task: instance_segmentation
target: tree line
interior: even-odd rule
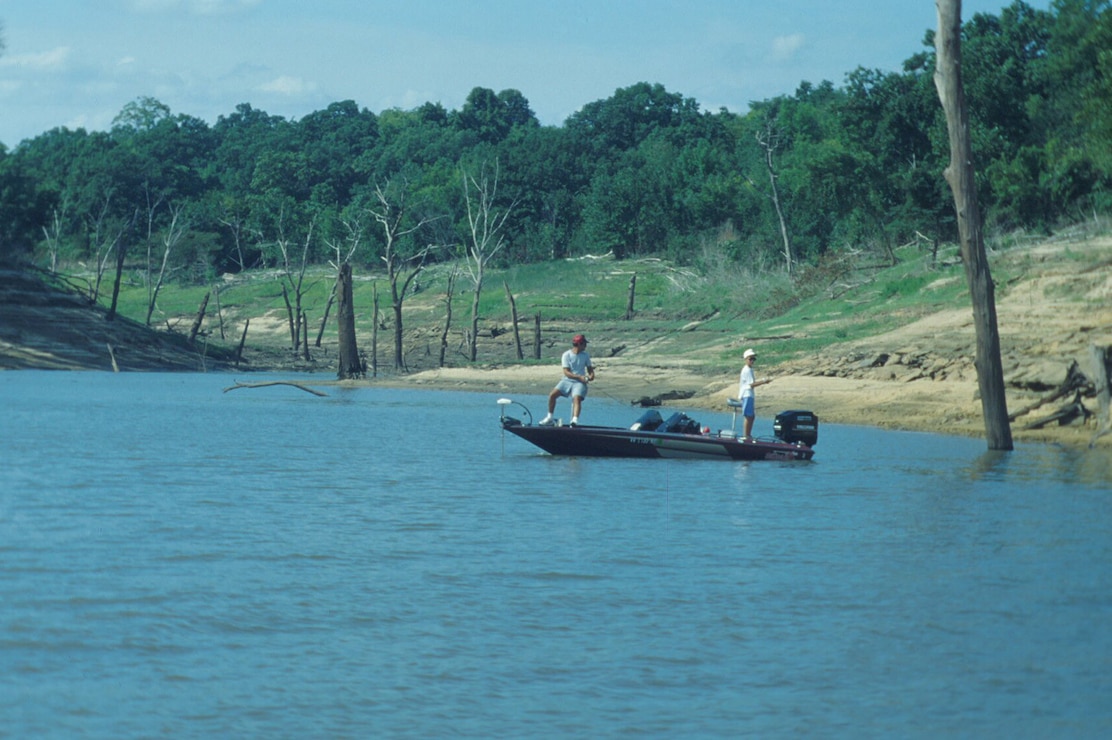
[[[941,174],[949,157],[945,119],[932,80],[936,62],[931,29],[926,31],[922,50],[908,57],[898,72],[857,68],[840,84],[802,82],[794,93],[751,103],[748,112],[702,111],[697,101],[653,83],[640,82],[584,106],[559,126],[541,126],[521,91],[474,88],[458,111],[430,102],[410,110],[369,111],[346,100],[292,121],[243,104],[211,125],[146,96],[124,106],[108,131],[57,128],[0,151],[0,261],[30,261],[50,269],[82,263],[98,298],[113,273],[137,272],[148,289],[150,318],[165,280],[208,281],[218,274],[263,267],[280,269],[294,304],[306,265],[350,262],[390,273],[397,310],[413,275],[431,261],[459,260],[473,284],[481,285],[485,268],[607,252],[618,258],[655,254],[688,264],[731,262],[794,273],[845,249],[866,250],[891,261],[895,247],[916,239],[928,244],[957,240],[953,203]],[[1018,0],[997,15],[977,14],[962,25],[963,62],[980,201],[988,231],[1041,231],[1107,211],[1112,195],[1112,29],[1109,0],[1054,0],[1046,12]]]

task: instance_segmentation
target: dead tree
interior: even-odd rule
[[[394,316],[395,369],[405,370],[403,346],[403,304],[410,291],[415,280],[423,270],[429,256],[437,246],[431,244],[408,251],[403,248],[417,232],[436,219],[432,218],[415,218],[411,216],[410,184],[404,177],[382,185],[375,183],[375,194],[378,204],[367,211],[383,227],[384,245],[382,259],[386,268],[391,294],[391,304]]]
[[[341,380],[362,377],[363,373],[362,364],[357,345],[353,302],[352,269],[350,263],[345,262],[340,268],[335,293],[339,297],[337,313],[339,350],[338,348],[339,364],[337,377]]]
[[[471,325],[468,342],[469,358],[472,362],[476,361],[480,299],[487,264],[505,245],[504,227],[517,201],[512,202],[502,210],[498,206],[499,167],[496,161],[490,173],[485,163],[479,166],[478,173],[469,172],[461,166],[461,176],[469,230],[469,240],[466,253],[466,263],[473,285],[473,293],[471,313]]]
[[[541,314],[535,314],[534,335],[534,343],[533,350],[534,359],[539,360],[541,359],[541,346],[542,342],[541,323]]]
[[[770,190],[769,197],[774,207],[778,220],[787,273],[789,277],[793,275],[794,269],[794,254],[779,193],[778,182],[779,175],[776,171],[774,158],[776,153],[782,145],[782,136],[777,129],[773,120],[769,117],[763,130],[756,133],[755,138],[764,154],[765,164],[770,183]]]
[[[182,205],[168,206],[171,217],[170,222],[161,236],[163,251],[161,262],[157,278],[153,278],[152,269],[152,253],[151,255],[153,210],[148,214],[147,257],[146,277],[148,286],[148,303],[146,319],[146,325],[150,325],[152,316],[156,306],[159,292],[165,280],[171,254],[176,246],[184,237],[188,231],[189,225],[183,217],[183,209]],[[156,204],[150,208],[157,208]]]
[[[519,328],[518,316],[515,298],[510,290],[507,282],[503,280],[504,287],[511,310],[511,318],[516,350],[516,355],[518,360],[523,360],[524,358]]]
[[[627,321],[632,320],[634,313],[636,282],[636,273],[634,273],[630,279],[626,312],[625,318]]]
[[[973,157],[961,67],[961,0],[936,0],[939,28],[935,39],[937,63],[934,80],[946,116],[951,158],[944,174],[953,192],[958,221],[963,262],[971,295],[976,333],[976,366],[988,446],[992,450],[1013,450],[1013,444],[1007,410],[993,284],[984,247],[981,219],[974,177]]]
[[[196,338],[202,326],[207,309],[207,306],[210,299],[211,292],[206,292],[190,330],[188,341],[191,346],[195,343]]]
[[[245,322],[239,343],[235,355],[235,364],[238,368],[239,363],[243,360],[243,352],[250,322],[249,317]]]
[[[446,355],[448,343],[448,338],[452,321],[452,302],[454,295],[455,281],[458,274],[454,271],[448,275],[444,298],[445,306],[445,317],[440,339],[438,367],[444,368],[446,361]]]

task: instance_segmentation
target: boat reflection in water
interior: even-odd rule
[[[502,409],[500,424],[504,430],[529,442],[552,455],[596,457],[716,459],[727,460],[812,460],[817,439],[818,419],[811,411],[783,411],[774,418],[774,439],[752,438],[738,438],[733,431],[710,431],[682,413],[675,413],[665,420],[657,410],[646,411],[630,428],[583,425],[564,426],[559,424],[544,426],[533,423],[531,413],[523,404],[504,398],[497,401]],[[506,414],[513,405],[520,406],[529,419],[525,420]]]

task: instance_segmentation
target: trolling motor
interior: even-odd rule
[[[497,402],[500,407],[500,425],[504,428],[508,426],[518,426],[522,424],[522,420],[512,417],[506,416],[506,410],[508,406],[513,405],[519,406],[528,417],[528,424],[533,425],[533,418],[531,413],[525,405],[508,398],[499,398]]]

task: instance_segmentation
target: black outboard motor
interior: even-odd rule
[[[774,433],[777,438],[790,444],[801,443],[812,447],[817,443],[818,429],[818,417],[810,411],[796,410],[791,410],[778,413],[774,420]]]
[[[659,431],[664,432],[686,434],[699,434],[700,430],[699,423],[682,413],[678,412],[671,415],[663,424]]]

